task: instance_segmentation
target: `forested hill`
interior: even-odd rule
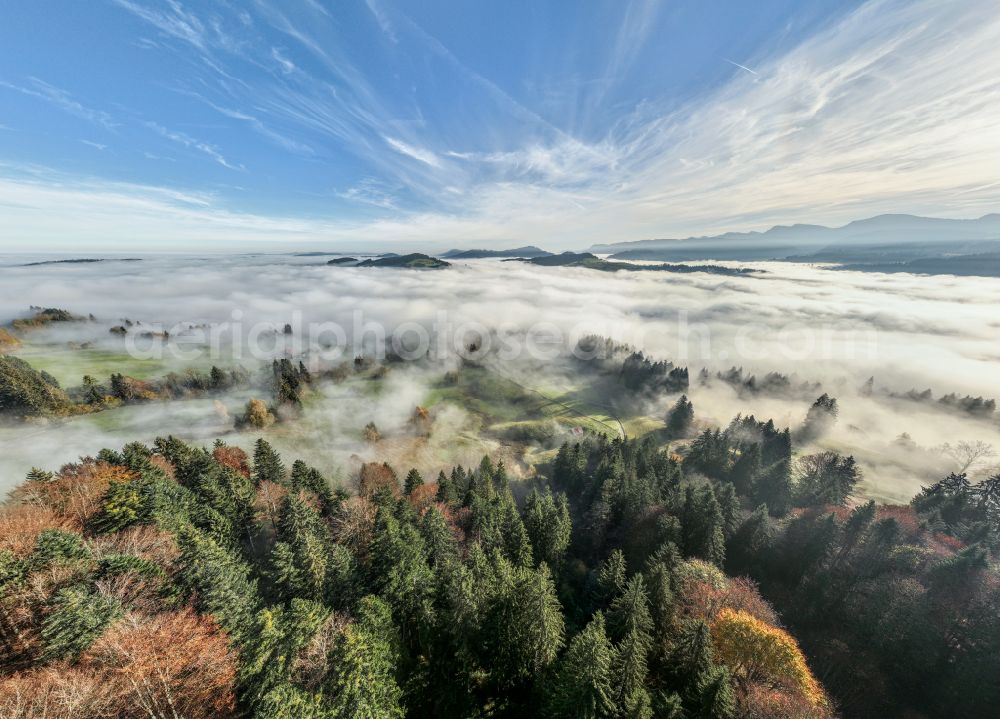
[[[846,506],[858,475],[851,459],[818,454],[794,482],[790,472],[791,433],[751,417],[737,417],[725,430],[705,430],[682,457],[659,450],[657,443],[590,436],[562,447],[542,478],[513,481],[501,462],[424,477],[414,469],[402,476],[386,464],[364,464],[352,492],[335,487],[316,469],[281,457],[262,439],[252,457],[219,441],[210,451],[169,438],[105,451],[52,473],[34,469],[0,512],[0,717],[456,717],[660,717],[991,716],[1000,697],[999,584],[995,570],[1000,477],[975,485],[960,474],[928,488],[907,507]],[[693,408],[684,398],[671,411],[667,426],[676,436],[690,432]]]

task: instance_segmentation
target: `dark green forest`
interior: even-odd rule
[[[512,479],[501,461],[427,477],[379,463],[364,464],[350,487],[337,486],[315,468],[279,455],[261,438],[252,455],[218,441],[210,450],[169,437],[101,452],[55,471],[33,470],[0,511],[0,713],[5,717],[483,717],[669,718],[673,717],[990,716],[1000,696],[1000,602],[995,560],[1000,522],[1000,476],[977,483],[953,474],[899,507],[850,502],[860,474],[852,458],[824,452],[792,466],[793,433],[770,422],[738,416],[726,428],[701,432],[680,457],[656,442],[589,435],[562,446],[554,460],[532,479]],[[670,412],[666,427],[676,437],[690,433],[694,407],[683,397]],[[836,406],[821,397],[810,414],[817,423]]]

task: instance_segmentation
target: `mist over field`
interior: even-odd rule
[[[98,321],[56,324],[30,331],[30,345],[18,354],[56,377],[65,387],[78,385],[84,372],[160,375],[192,366],[260,366],[271,357],[289,356],[328,365],[391,350],[410,350],[425,327],[428,344],[421,361],[395,365],[375,397],[350,385],[325,384],[292,431],[274,441],[304,453],[332,476],[347,478],[355,461],[370,455],[357,433],[369,420],[388,431],[404,426],[443,373],[455,365],[474,337],[485,363],[529,386],[573,387],[572,351],[581,336],[601,335],[691,370],[691,395],[699,424],[724,426],[737,411],[797,429],[814,399],[824,391],[840,400],[840,421],[816,446],[855,454],[865,469],[864,491],[881,498],[904,502],[924,485],[957,468],[941,446],[966,441],[996,442],[996,420],[976,419],[930,403],[889,396],[931,388],[934,398],[950,393],[991,397],[1000,389],[1000,352],[996,345],[1000,285],[989,279],[850,272],[786,263],[751,263],[763,273],[742,277],[665,273],[607,272],[489,260],[458,262],[445,271],[416,271],[325,266],[325,258],[265,255],[145,256],[141,260],[23,266],[36,257],[3,257],[0,323],[27,315],[29,306],[59,307]],[[172,433],[207,444],[218,436],[249,448],[254,433],[234,434],[232,421],[250,394],[236,391],[218,400],[196,399],[130,406],[88,416],[44,420],[0,429],[6,450],[0,460],[0,489],[11,489],[32,466],[54,467],[100,448]],[[789,375],[791,390],[747,392],[714,378],[735,366],[760,380],[771,371]],[[422,448],[416,463],[434,471],[456,461],[473,462],[483,447],[474,444],[455,454],[453,441]],[[112,335],[108,329],[126,320],[171,333],[165,342]],[[433,419],[451,430],[475,430],[473,421],[457,406]],[[676,396],[648,399],[638,414],[661,420]],[[100,351],[118,359],[130,349],[143,359],[93,364]],[[986,472],[992,459],[986,457],[972,470]],[[711,382],[697,380],[702,367],[709,369]],[[207,332],[214,327],[219,337],[214,349]]]

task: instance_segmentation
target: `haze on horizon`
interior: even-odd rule
[[[323,242],[323,249],[442,249],[536,244],[555,251],[598,243],[752,230],[799,222],[835,226],[884,212],[972,219],[1000,209],[1000,87],[999,6],[992,2],[770,0],[743,8],[720,3],[604,2],[581,10],[556,4],[508,3],[493,8],[370,0],[329,6],[316,0],[285,4],[264,0],[244,9],[193,1],[111,0],[86,4],[63,1],[7,9],[0,43],[0,249],[82,251],[280,248]]]

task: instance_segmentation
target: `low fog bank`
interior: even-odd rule
[[[999,281],[987,279],[857,273],[781,263],[752,263],[767,273],[750,277],[596,272],[580,268],[550,268],[489,260],[461,262],[446,270],[425,271],[328,267],[316,258],[277,255],[204,257],[155,256],[140,261],[16,266],[9,256],[1,269],[0,323],[26,316],[30,305],[62,308],[97,321],[52,325],[26,334],[33,349],[83,346],[124,353],[127,339],[108,331],[126,319],[174,333],[162,343],[162,368],[260,363],[245,353],[246,341],[254,332],[272,355],[325,356],[342,341],[333,331],[310,332],[310,323],[338,323],[348,338],[338,361],[373,352],[382,335],[404,326],[412,339],[414,323],[427,329],[433,348],[451,357],[489,330],[491,359],[526,381],[566,387],[574,385],[573,364],[565,356],[583,334],[603,335],[691,369],[692,396],[700,420],[724,424],[739,411],[795,427],[821,390],[838,397],[842,413],[836,427],[816,445],[855,453],[864,461],[871,491],[904,500],[932,475],[954,465],[939,451],[942,444],[976,439],[1000,445],[996,421],[975,420],[931,403],[890,398],[889,394],[931,388],[936,398],[950,392],[990,397],[1000,394]],[[0,461],[0,490],[16,484],[34,463],[48,467],[123,441],[170,433],[206,441],[231,431],[231,417],[222,417],[216,402],[194,401],[118,409],[86,418],[1,430],[6,455]],[[329,448],[312,460],[328,471],[350,472],[350,463],[376,456],[357,436],[358,428],[373,420],[390,435],[410,420],[432,381],[416,364],[392,372],[378,395],[361,394],[349,384],[326,391],[295,428],[272,433],[294,456],[297,432],[322,433]],[[793,390],[777,394],[739,390],[717,379],[701,384],[696,375],[703,366],[713,375],[735,366],[760,379],[772,370],[792,376]],[[219,356],[206,356],[203,329],[226,325]],[[461,433],[475,428],[455,409],[434,420]],[[666,412],[670,398],[650,400],[641,412],[656,418]],[[905,432],[912,444],[896,441]],[[175,345],[188,351],[175,358]],[[874,376],[874,392],[864,386]]]

